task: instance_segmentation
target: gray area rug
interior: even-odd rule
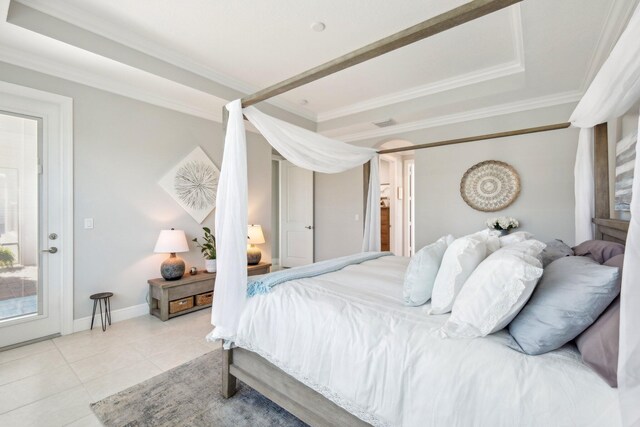
[[[103,424],[109,427],[160,426],[172,427],[177,426],[232,426],[236,427],[249,426],[307,426],[302,422],[243,383],[235,396],[225,400],[221,395],[221,369],[222,357],[221,350],[215,350],[209,353],[91,405],[93,411]]]

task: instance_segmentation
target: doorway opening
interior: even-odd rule
[[[415,251],[414,245],[415,237],[414,217],[415,209],[414,203],[415,199],[415,182],[414,178],[415,170],[414,151],[406,151],[401,153],[385,154],[379,156],[380,184],[381,234],[381,250],[390,251],[399,256],[411,256]],[[409,141],[393,140],[382,144],[377,148],[384,149],[403,147],[413,145]]]

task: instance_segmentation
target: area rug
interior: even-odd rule
[[[224,399],[221,395],[221,367],[222,359],[221,350],[215,350],[209,353],[91,405],[92,410],[105,426],[112,427],[164,426],[168,427],[183,426],[231,426],[235,427],[250,426],[307,426],[305,424],[246,385],[242,384],[236,395],[229,399]]]

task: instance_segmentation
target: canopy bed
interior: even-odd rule
[[[249,106],[328,75],[516,3],[522,0],[476,0],[230,104],[223,110],[226,126],[225,148],[217,198],[218,277],[212,315],[213,331],[207,339],[224,339],[223,396],[233,396],[238,378],[311,425],[464,425],[482,420],[488,424],[517,425],[525,423],[584,425],[588,424],[631,425],[640,422],[640,410],[634,403],[640,402],[640,336],[631,329],[640,323],[640,314],[631,310],[640,303],[640,270],[640,179],[634,180],[631,223],[610,218],[607,122],[628,110],[640,97],[640,48],[635,41],[640,37],[640,9],[636,11],[623,35],[571,118],[570,122],[381,151],[344,144],[268,116]],[[587,370],[573,351],[564,347],[541,356],[527,356],[509,349],[510,336],[505,330],[476,340],[443,340],[432,333],[446,320],[446,316],[427,316],[424,307],[406,307],[394,292],[401,284],[408,260],[386,254],[370,255],[380,249],[379,187],[377,173],[377,154],[419,149],[563,129],[571,125],[581,127],[575,170],[576,200],[576,241],[595,238],[626,243],[626,266],[622,278],[618,390],[612,389]],[[247,288],[246,263],[247,190],[244,118],[248,119],[283,156],[296,165],[319,172],[335,173],[364,164],[366,207],[363,253],[357,260],[337,260],[340,268],[331,263],[319,263],[298,276],[282,279],[275,275]],[[465,399],[466,411],[456,409],[459,399]],[[263,293],[264,297],[247,297]]]

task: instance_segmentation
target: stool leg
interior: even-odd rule
[[[111,318],[110,301],[110,297],[107,297],[106,301],[107,307],[107,314],[108,324],[111,325]]]
[[[93,309],[91,325],[90,330],[92,330],[94,322],[95,315],[96,311],[96,305],[98,301],[96,300],[94,300]]]
[[[99,304],[100,308],[101,324],[103,332],[107,330],[106,329],[105,319],[103,315],[103,308],[102,310],[103,302],[101,298]],[[106,310],[106,303],[105,305],[105,312]]]

